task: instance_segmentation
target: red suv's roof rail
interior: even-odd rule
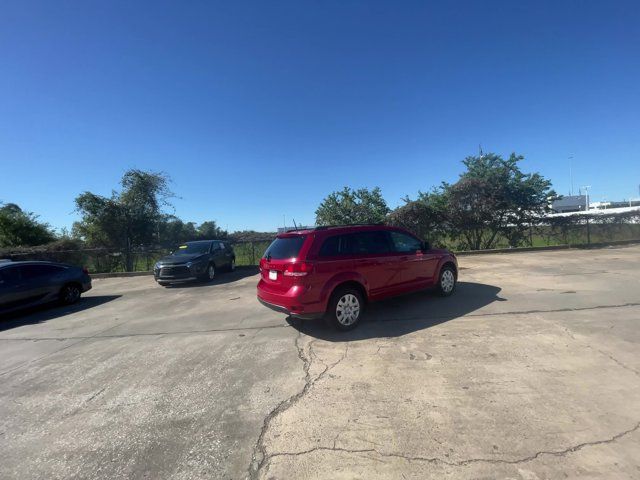
[[[332,228],[343,228],[363,226],[384,226],[387,224],[381,223],[356,223],[354,224],[341,224],[321,226],[314,227],[308,228],[289,228],[282,232],[281,234],[293,233],[298,232],[304,232],[320,230],[326,230]]]
[[[321,226],[315,227],[315,230],[325,230],[331,228],[341,228],[359,226],[383,226],[386,224],[382,223],[356,223],[354,224],[341,224],[333,225]]]

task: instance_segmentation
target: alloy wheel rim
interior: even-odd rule
[[[344,294],[339,300],[336,307],[336,317],[339,323],[345,326],[349,326],[356,322],[360,314],[360,304],[358,298],[352,294]]]
[[[453,288],[455,283],[455,279],[452,271],[450,270],[445,270],[442,275],[441,282],[441,286],[443,291],[447,293],[449,293]]]
[[[232,260],[231,263],[231,269],[232,271],[235,270],[235,260]]]
[[[69,302],[72,302],[76,300],[79,296],[79,289],[76,287],[68,287],[66,291],[65,300]]]
[[[215,267],[212,265],[210,265],[208,269],[208,273],[209,279],[213,279],[215,276]]]

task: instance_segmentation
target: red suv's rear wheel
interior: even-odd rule
[[[364,308],[364,302],[361,294],[357,289],[346,287],[338,290],[333,294],[328,306],[326,316],[328,323],[336,329],[344,331],[354,329],[358,324],[362,316]]]

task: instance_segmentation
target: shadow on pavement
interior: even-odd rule
[[[83,311],[106,303],[121,297],[121,295],[97,295],[92,296],[83,297],[75,304],[68,306],[62,306],[55,303],[41,305],[10,313],[0,315],[0,332],[25,325],[36,324],[67,315]]]
[[[324,340],[338,342],[386,337],[396,337],[424,329],[461,317],[496,301],[506,301],[499,297],[500,288],[492,285],[469,282],[459,282],[456,291],[452,296],[444,298],[431,291],[418,292],[374,303],[368,305],[363,319],[355,329],[347,332],[339,332],[326,325],[323,320],[302,321],[288,316],[287,322],[296,329],[307,335]]]
[[[235,271],[232,272],[226,271],[217,272],[213,281],[198,281],[180,282],[167,285],[166,288],[200,288],[231,283],[259,273],[258,267],[237,267]]]

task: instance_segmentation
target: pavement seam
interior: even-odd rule
[[[26,366],[30,365],[43,359],[58,353],[62,351],[77,345],[87,340],[98,337],[101,334],[108,331],[116,328],[128,322],[129,321],[125,321],[120,323],[96,333],[94,336],[70,338],[66,340],[74,339],[79,339],[79,341],[72,343],[52,352],[46,354],[34,359],[20,364],[10,369],[0,372],[0,376],[10,373],[19,369]],[[64,340],[66,339],[55,339],[58,340]]]
[[[429,320],[441,320],[452,319],[462,317],[485,317],[494,316],[517,315],[524,315],[546,313],[552,313],[573,312],[593,310],[603,309],[622,308],[640,306],[640,302],[631,302],[629,303],[610,305],[601,305],[597,306],[572,308],[570,307],[557,309],[537,310],[510,311],[504,312],[471,313],[459,315],[451,315],[433,316],[429,317]],[[421,320],[425,318],[421,316],[419,317],[407,317],[400,319],[392,318],[394,319],[378,319],[379,322],[390,321],[404,321]]]
[[[177,335],[203,333],[220,333],[238,331],[246,331],[281,328],[290,328],[290,324],[279,324],[277,325],[271,325],[256,327],[235,327],[224,329],[212,329],[188,331],[173,331],[161,332],[139,333],[131,333],[108,335],[101,335],[102,331],[96,335],[90,336],[60,337],[26,337],[4,338],[0,338],[0,341],[27,341],[58,340],[58,341],[79,339],[120,338],[152,336]],[[129,321],[116,325],[116,327],[121,325]],[[104,331],[107,331],[115,327],[112,327]]]
[[[578,451],[586,447],[607,444],[614,442],[636,431],[640,428],[640,421],[635,426],[606,439],[580,443],[562,450],[552,451],[539,451],[532,455],[525,457],[511,460],[507,459],[475,458],[452,462],[436,457],[428,457],[412,456],[395,453],[384,452],[374,448],[360,449],[353,449],[338,447],[315,447],[308,450],[297,452],[277,452],[269,455],[269,459],[281,456],[301,456],[320,451],[340,452],[356,454],[361,453],[374,453],[379,456],[383,457],[400,458],[409,462],[413,461],[444,464],[449,466],[458,467],[476,463],[507,464],[511,465],[525,463],[535,460],[544,455],[561,456]]]
[[[283,328],[291,328],[290,324],[280,324],[257,327],[235,327],[224,329],[212,329],[188,331],[177,331],[141,333],[135,333],[112,335],[103,335],[99,334],[92,336],[60,337],[28,337],[0,338],[0,341],[22,341],[55,340],[90,339],[107,338],[124,338],[142,336],[179,335],[183,334],[206,333],[220,333],[236,331]],[[620,308],[640,306],[640,302],[614,305],[607,305],[588,307],[539,310],[496,312],[473,314],[438,316],[429,317],[430,320],[434,320],[451,319],[463,317],[483,317],[490,316],[523,315],[545,313],[550,313],[573,312],[591,310]],[[377,319],[378,322],[392,321],[399,322],[421,320],[425,317],[405,317],[407,318]]]

